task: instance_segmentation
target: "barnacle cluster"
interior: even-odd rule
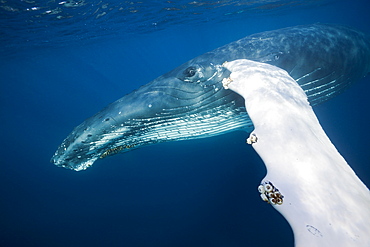
[[[256,135],[253,133],[252,133],[246,141],[246,143],[252,145],[250,144],[256,143],[258,139]]]
[[[284,197],[274,185],[269,181],[265,181],[265,182],[259,185],[258,190],[263,201],[265,201],[273,205],[279,205],[283,204],[283,199]]]
[[[222,82],[224,89],[229,89],[229,84],[234,81],[229,77],[227,78],[223,78]]]
[[[134,144],[130,145],[123,145],[119,146],[109,149],[102,154],[100,156],[101,159],[106,157],[110,155],[116,154],[125,149],[133,148],[136,145]]]

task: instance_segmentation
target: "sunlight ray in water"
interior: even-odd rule
[[[267,14],[271,11],[277,12],[302,7],[314,7],[332,2],[331,0],[307,1],[302,0],[291,2],[271,0],[263,1],[251,1],[247,0],[237,1],[224,0],[220,1],[162,1],[158,0],[152,1],[125,1],[73,0],[45,1],[39,0],[29,0],[25,1],[0,1],[0,23],[2,27],[0,38],[1,49],[8,53],[11,47],[24,48],[37,47],[50,45],[55,46],[62,46],[69,42],[87,42],[92,39],[106,39],[120,35],[125,38],[133,34],[154,32],[175,26],[188,25],[198,25],[205,22],[216,22],[230,21],[241,16],[252,16],[259,13],[262,15]]]

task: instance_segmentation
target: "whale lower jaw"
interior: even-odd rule
[[[69,140],[67,137],[50,161],[56,165],[61,167],[77,171],[85,170],[93,165],[96,160],[105,158],[116,154],[130,151],[140,147],[146,146],[168,141],[178,141],[190,139],[195,139],[206,138],[237,130],[250,131],[253,126],[244,107],[237,107],[233,101],[228,104],[216,107],[203,112],[195,112],[192,114],[185,114],[171,115],[170,119],[161,116],[156,118],[134,119],[124,124],[125,127],[117,128],[114,132],[104,135],[104,140],[88,143],[84,150],[90,150],[84,156],[77,153],[73,156],[68,158],[64,157],[65,150],[69,145]],[[131,134],[127,137],[127,131]]]

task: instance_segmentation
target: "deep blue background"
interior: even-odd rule
[[[48,162],[58,146],[74,127],[109,103],[194,57],[222,45],[253,33],[289,26],[319,22],[346,24],[370,33],[370,16],[365,1],[340,1],[334,4],[325,4],[319,7],[287,8],[282,11],[267,10],[242,14],[229,21],[217,22],[211,21],[200,24],[169,25],[159,31],[144,33],[131,33],[125,37],[111,35],[89,42],[66,42],[62,45],[27,46],[26,40],[12,40],[11,53],[0,56],[0,114],[0,246],[239,246],[293,246],[293,236],[288,224],[272,207],[261,201],[256,188],[265,174],[264,165],[251,148],[245,144],[246,132],[236,132],[208,139],[168,143],[147,147],[99,161],[91,168],[83,172],[75,172],[54,166]],[[370,125],[370,81],[369,77],[364,79],[336,98],[315,108],[318,118],[334,144],[364,182],[370,186],[370,135],[368,129]],[[16,49],[26,44],[26,48]]]

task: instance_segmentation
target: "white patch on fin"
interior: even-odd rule
[[[293,78],[285,71],[272,65],[242,59],[224,63],[224,67],[231,71],[230,78],[226,79],[223,85],[241,95],[245,100],[245,105],[248,113],[258,134],[258,142],[253,143],[250,136],[250,142],[265,164],[267,169],[267,174],[262,183],[258,188],[262,199],[268,202],[286,218],[293,230],[295,238],[295,245],[301,247],[324,246],[346,247],[350,246],[363,247],[370,247],[370,192],[339,153],[326,135],[307,100],[305,93]],[[279,189],[285,193],[283,197]],[[279,190],[274,187],[278,184]]]

